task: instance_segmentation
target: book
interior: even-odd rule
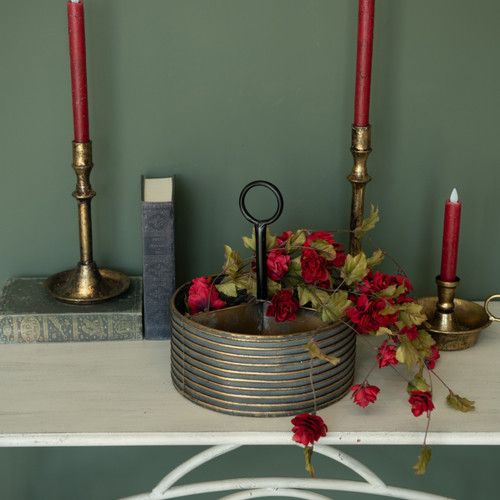
[[[142,223],[143,245],[143,273],[144,293],[143,304],[144,338],[148,340],[163,339],[169,339],[171,331],[170,322],[170,302],[175,289],[175,259],[174,224],[174,177],[156,178],[150,178],[142,176]]]
[[[53,298],[44,288],[46,278],[15,278],[6,280],[0,296],[0,343],[63,342],[80,341],[127,340],[143,340],[142,313],[142,277],[132,277],[129,289],[120,296],[101,303],[93,304],[68,304]]]

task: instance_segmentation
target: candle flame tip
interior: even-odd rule
[[[458,193],[456,189],[457,188],[453,188],[450,198],[450,201],[453,203],[457,203],[458,201]]]

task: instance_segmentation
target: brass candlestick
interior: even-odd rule
[[[357,126],[352,126],[352,141],[351,152],[354,158],[354,165],[351,173],[348,178],[352,185],[352,193],[351,214],[350,229],[353,230],[362,225],[364,212],[364,193],[366,183],[372,179],[367,173],[367,169],[366,165],[368,156],[371,151],[371,125],[361,127]],[[351,233],[350,240],[350,254],[357,255],[361,250],[361,240]]]
[[[75,269],[56,274],[47,279],[45,283],[46,288],[51,295],[64,302],[80,304],[87,304],[101,302],[117,296],[127,290],[130,284],[130,279],[122,273],[106,269],[99,269],[93,260],[92,248],[91,210],[90,203],[95,194],[90,185],[90,173],[93,166],[92,159],[92,143],[90,141],[85,143],[73,142],[73,162],[72,166],[77,176],[76,190],[72,193],[78,203],[80,249],[80,260]]]
[[[453,351],[469,348],[475,344],[481,331],[489,325],[492,320],[483,307],[473,302],[456,298],[456,291],[460,281],[458,278],[452,282],[441,281],[439,276],[436,278],[438,297],[427,297],[416,300],[423,306],[423,311],[428,319],[424,324],[425,328],[433,337],[436,342],[436,347],[441,350]]]

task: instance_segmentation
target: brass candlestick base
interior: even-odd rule
[[[452,351],[466,349],[474,345],[483,329],[490,325],[491,319],[483,307],[473,302],[454,297],[460,280],[449,282],[441,281],[438,276],[436,280],[438,291],[438,296],[421,298],[416,301],[423,306],[423,311],[429,319],[423,324],[432,336],[436,342],[436,347],[441,350]]]
[[[61,272],[47,279],[45,286],[50,294],[61,301],[79,304],[87,304],[101,302],[117,296],[127,290],[130,285],[130,279],[122,273],[103,269],[99,270],[93,261],[92,252],[92,239],[90,203],[95,194],[90,185],[90,173],[93,166],[92,159],[92,142],[83,143],[73,142],[73,162],[72,166],[77,176],[76,190],[72,193],[78,203],[80,246],[80,261],[75,270]]]
[[[348,178],[352,185],[351,219],[349,228],[353,231],[362,224],[364,212],[364,194],[366,183],[372,179],[368,174],[366,165],[368,157],[371,151],[371,127],[368,125],[363,127],[357,126],[352,126],[352,139],[351,152],[354,159],[354,163],[352,171]],[[359,254],[361,250],[361,240],[351,233],[350,242],[350,252],[353,256]]]

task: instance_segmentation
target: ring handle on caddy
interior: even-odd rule
[[[256,243],[256,261],[257,283],[257,299],[262,300],[267,300],[267,284],[266,261],[266,226],[277,220],[281,215],[283,208],[283,199],[281,194],[277,187],[266,181],[259,180],[250,183],[244,187],[240,195],[239,202],[240,210],[246,219],[254,224]],[[272,191],[277,200],[277,209],[274,215],[267,219],[258,219],[252,216],[248,211],[245,205],[245,197],[249,190],[257,186],[265,187]]]
[[[489,302],[496,298],[500,298],[500,294],[493,294],[487,298],[484,304],[484,308],[491,321],[493,321],[500,322],[500,318],[495,316],[491,313],[489,309]]]

